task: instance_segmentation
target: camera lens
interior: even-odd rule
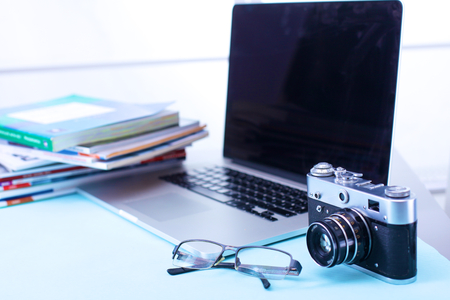
[[[335,265],[338,258],[338,250],[337,246],[338,242],[334,234],[333,235],[329,229],[329,227],[324,223],[328,221],[324,219],[324,222],[318,222],[312,223],[308,229],[307,236],[307,246],[310,253],[312,257],[319,265],[324,266],[331,266]]]
[[[329,253],[331,250],[331,246],[332,246],[331,242],[329,238],[326,234],[322,234],[322,236],[320,238],[320,246],[324,252],[325,253]]]
[[[325,218],[321,221],[314,222],[309,226],[306,237],[307,241],[307,246],[311,256],[320,266],[329,267],[343,263],[352,264],[363,260],[368,256],[371,246],[371,237],[369,228],[367,223],[363,216],[357,211],[353,209],[344,209],[333,214]]]

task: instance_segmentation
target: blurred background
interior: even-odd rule
[[[138,103],[177,101],[171,108],[179,110],[182,117],[199,119],[209,125],[210,137],[196,144],[195,149],[218,149],[222,146],[231,17],[231,11],[234,3],[267,2],[279,2],[274,1],[190,0],[157,1],[153,0],[39,0],[0,0],[0,107],[4,107],[51,99],[74,93],[94,97]],[[443,0],[403,0],[404,12],[403,43],[401,60],[394,146],[450,216],[450,201],[446,201],[450,158],[450,75],[450,19],[448,15],[450,2]]]

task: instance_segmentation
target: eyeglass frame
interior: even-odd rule
[[[206,270],[215,267],[219,267],[231,269],[238,271],[237,267],[238,263],[238,256],[239,252],[243,249],[265,249],[280,252],[289,256],[290,258],[290,262],[287,273],[285,275],[299,276],[302,269],[301,265],[298,260],[293,259],[292,255],[286,251],[270,247],[264,246],[257,246],[253,245],[245,246],[235,246],[222,244],[211,240],[201,239],[189,239],[181,242],[176,246],[172,252],[172,260],[174,260],[176,254],[181,246],[186,243],[193,242],[200,242],[211,243],[221,247],[222,251],[217,255],[217,257],[210,267],[204,268],[189,268],[181,267],[177,269],[168,269],[169,274],[174,275],[180,274],[197,270]],[[233,251],[235,256],[235,262],[230,264],[231,263],[221,263],[225,258],[223,255],[225,251]],[[263,284],[266,289],[271,286],[266,278],[258,276],[243,272],[239,273],[247,274],[247,275],[255,277],[260,278]]]

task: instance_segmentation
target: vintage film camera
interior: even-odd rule
[[[308,250],[314,261],[321,266],[330,267],[344,263],[386,282],[396,284],[407,284],[415,281],[417,272],[417,230],[416,199],[407,187],[377,185],[368,180],[363,179],[361,174],[349,172],[340,167],[335,169],[331,164],[323,162],[313,167],[307,177],[309,226],[306,237]]]

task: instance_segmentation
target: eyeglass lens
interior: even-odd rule
[[[283,279],[289,271],[291,257],[287,254],[273,249],[253,247],[241,248],[236,255],[236,264],[235,269],[240,272],[249,275],[269,279]],[[222,252],[222,246],[214,243],[202,241],[190,241],[181,244],[174,256],[173,264],[178,267],[198,269],[206,269],[212,267]]]
[[[206,269],[212,267],[221,253],[222,251],[222,246],[217,244],[201,241],[192,241],[190,242],[186,242],[181,244],[174,256],[173,260],[173,264],[178,267],[198,269]]]
[[[266,248],[242,248],[237,254],[237,260],[236,270],[243,273],[261,278],[272,279],[284,279],[288,272],[291,260],[291,257],[285,253],[279,251]]]

